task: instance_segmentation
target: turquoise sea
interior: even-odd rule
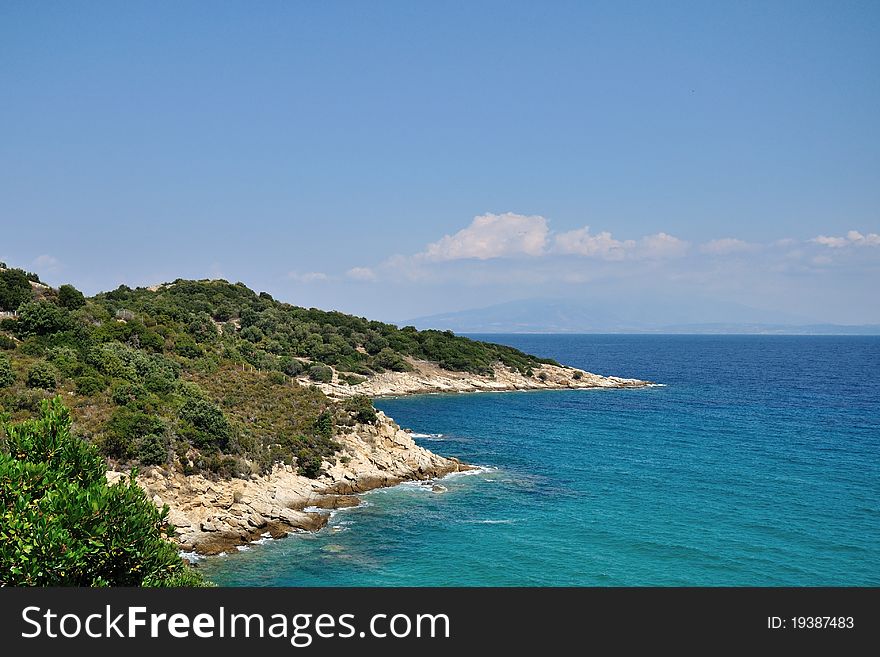
[[[408,484],[364,494],[364,506],[335,513],[325,530],[253,546],[250,550],[202,561],[204,572],[220,585],[293,586],[332,585],[421,586],[446,585],[880,585],[880,337],[766,336],[494,335],[479,336],[600,373],[651,379],[666,386],[638,390],[562,391],[430,396],[380,400],[377,406],[420,435],[417,441],[433,450],[485,467],[477,473],[444,478],[445,493],[432,492],[430,485]]]

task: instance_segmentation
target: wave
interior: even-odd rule
[[[449,473],[442,478],[447,479],[451,479],[464,476],[471,476],[497,472],[499,468],[492,466],[478,465],[474,465],[471,470],[467,470]]]
[[[411,432],[410,435],[411,437],[425,440],[434,441],[441,441],[445,440],[443,433],[429,433]]]
[[[481,520],[471,520],[465,522],[472,524],[486,524],[490,525],[501,524],[513,524],[517,521],[513,519],[485,519]]]

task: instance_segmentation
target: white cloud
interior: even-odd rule
[[[621,260],[626,257],[628,251],[632,250],[637,244],[632,240],[620,241],[613,238],[610,232],[605,231],[594,235],[590,234],[589,226],[558,234],[555,237],[555,249],[558,253],[602,258],[608,260]]]
[[[845,237],[820,235],[810,240],[811,242],[833,248],[842,248],[850,246],[880,246],[880,234],[872,233],[866,235],[854,230],[850,230]]]
[[[663,232],[644,237],[640,240],[637,252],[638,257],[645,258],[674,258],[682,256],[686,253],[690,245],[688,242]]]
[[[373,281],[377,279],[377,275],[371,268],[365,267],[355,267],[350,269],[346,272],[346,276],[354,280],[365,281]]]
[[[322,272],[310,272],[300,273],[293,271],[287,274],[288,279],[301,283],[309,283],[328,280],[328,275]]]
[[[700,251],[707,254],[716,255],[725,255],[735,253],[741,253],[756,250],[760,246],[735,238],[721,238],[708,241],[700,246]]]
[[[59,260],[53,256],[46,254],[37,256],[32,262],[32,265],[39,270],[45,271],[53,271],[59,268],[61,264]]]
[[[605,231],[594,235],[589,232],[589,226],[555,235],[555,252],[562,254],[601,258],[605,260],[618,261],[626,258],[637,259],[648,259],[680,257],[688,250],[689,243],[663,232],[643,237],[639,240],[617,240],[609,232]]]
[[[427,261],[437,262],[466,259],[477,259],[481,260],[522,255],[539,256],[545,253],[549,230],[546,218],[536,215],[527,216],[507,212],[499,215],[489,213],[475,217],[469,226],[452,235],[447,235],[436,242],[429,244],[424,252],[416,256]]]

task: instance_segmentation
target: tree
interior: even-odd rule
[[[4,424],[5,439],[0,442],[0,586],[199,586],[205,583],[178,555],[177,548],[164,538],[171,530],[167,522],[167,507],[159,511],[136,484],[133,476],[108,486],[103,460],[92,446],[70,434],[71,414],[57,397],[42,402],[39,418],[15,424]]]
[[[25,272],[19,269],[2,269],[0,272],[0,310],[5,311],[14,311],[22,304],[32,299],[33,293],[30,283]]]
[[[19,316],[16,328],[18,334],[23,336],[32,335],[48,335],[69,329],[72,325],[71,316],[68,310],[47,301],[37,301],[24,304],[19,309]]]
[[[58,290],[58,301],[59,305],[70,310],[75,310],[85,305],[86,301],[85,296],[73,286],[69,284],[63,284]]]

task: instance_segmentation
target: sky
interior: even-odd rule
[[[50,283],[71,282],[88,293],[184,278],[226,278],[300,305],[331,308],[391,321],[525,299],[564,299],[585,303],[660,304],[696,322],[711,304],[714,320],[737,321],[753,310],[791,321],[880,324],[880,3],[874,2],[275,2],[127,2],[37,3],[6,0],[0,4],[0,260],[37,272]]]

